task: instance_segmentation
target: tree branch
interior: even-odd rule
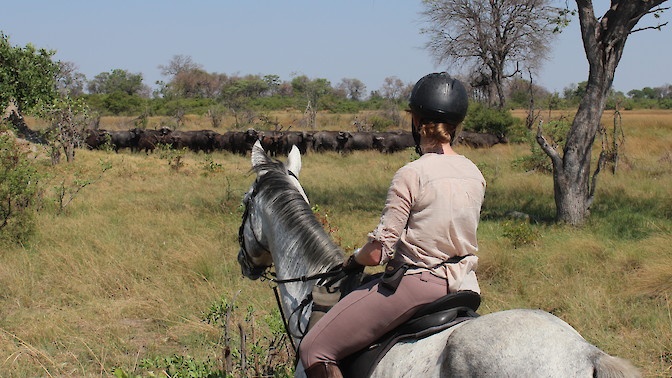
[[[598,161],[597,166],[592,176],[591,185],[586,203],[586,209],[590,208],[593,201],[596,188],[597,180],[598,176],[605,164],[607,159],[607,153],[604,149],[600,154]]]
[[[543,131],[542,127],[543,121],[539,121],[537,132],[536,139],[538,143],[542,149],[551,159],[554,167],[555,167],[556,171],[560,171],[562,168],[562,159],[558,153],[548,142],[543,135]]]
[[[662,27],[666,26],[669,22],[665,22],[665,23],[657,25],[658,26],[652,26],[636,29],[632,30],[629,34],[645,30],[654,29],[658,30],[660,31]]]

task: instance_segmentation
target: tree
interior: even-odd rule
[[[52,149],[52,164],[56,164],[60,162],[60,153],[62,150],[66,157],[66,161],[70,162],[74,161],[75,157],[76,148],[82,145],[85,135],[85,130],[90,121],[89,111],[87,105],[81,100],[74,99],[66,96],[58,99],[55,103],[42,111],[45,117],[51,124],[47,131]]]
[[[550,6],[551,0],[422,0],[426,9],[421,13],[430,26],[422,32],[429,35],[430,39],[426,46],[434,56],[438,63],[464,63],[471,64],[471,73],[477,80],[472,86],[486,86],[490,104],[497,104],[501,109],[505,104],[504,81],[524,68],[535,70],[538,67],[548,51],[554,33],[562,22],[559,8]]]
[[[584,81],[577,84],[573,83],[563,89],[563,95],[564,99],[575,105],[578,105],[585,94],[586,91],[587,81]]]
[[[199,68],[179,72],[174,75],[168,86],[172,92],[179,97],[192,98],[200,97],[203,98],[215,98],[220,95],[222,88],[229,79],[226,74],[209,73]]]
[[[159,65],[158,67],[161,71],[162,75],[169,77],[172,77],[180,73],[187,72],[196,69],[202,69],[202,66],[198,64],[193,62],[191,56],[179,55],[175,55],[167,65]]]
[[[304,96],[307,102],[305,111],[307,119],[307,123],[309,127],[314,129],[316,126],[316,118],[319,107],[319,100],[332,91],[331,83],[327,79],[319,78],[311,81],[307,76],[302,75],[294,78],[291,82],[294,94]]]
[[[631,33],[647,29],[659,29],[666,24],[635,29],[641,18],[648,14],[659,15],[664,9],[659,6],[667,0],[611,0],[611,6],[602,17],[596,18],[591,0],[576,0],[583,44],[589,67],[588,79],[584,94],[567,136],[562,156],[546,140],[540,126],[537,133],[537,140],[543,150],[551,159],[553,165],[554,193],[556,208],[556,219],[560,222],[576,225],[582,224],[587,216],[594,197],[597,176],[604,162],[605,154],[601,154],[595,171],[590,180],[591,152],[593,143],[600,126],[600,122],[614,78],[615,71],[622,55],[628,37]]]
[[[149,91],[148,87],[143,84],[143,78],[142,73],[133,74],[123,69],[115,69],[110,72],[104,72],[97,75],[88,83],[88,89],[90,94],[106,94],[108,95],[117,92],[121,92],[130,95],[136,95],[144,97],[148,97]]]
[[[24,119],[24,115],[39,110],[39,104],[51,104],[57,96],[55,81],[59,71],[59,65],[50,59],[56,52],[36,48],[31,44],[21,47],[12,47],[7,36],[0,31],[0,107],[3,111],[3,117],[8,119],[21,135],[35,142],[44,142],[36,133],[29,129]]]
[[[354,78],[343,78],[337,88],[344,91],[345,96],[355,101],[359,101],[362,100],[365,94],[366,87],[365,84],[358,79]]]
[[[81,96],[84,92],[84,86],[86,79],[85,75],[77,71],[78,67],[72,62],[58,62],[60,70],[57,76],[56,87],[60,96]]]
[[[531,101],[535,100],[538,101],[549,96],[551,94],[543,87],[535,84],[530,81],[525,80],[521,77],[517,77],[507,83],[505,87],[505,92],[507,99],[507,104],[512,108],[527,108]]]
[[[380,90],[380,94],[383,98],[391,100],[396,102],[402,98],[404,91],[404,84],[402,80],[395,76],[390,77],[386,77]]]

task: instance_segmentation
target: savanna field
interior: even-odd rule
[[[47,154],[38,154],[35,163],[44,175],[34,235],[23,245],[4,244],[0,248],[0,377],[68,376],[162,376],[161,369],[184,367],[182,371],[221,371],[225,365],[227,344],[236,374],[260,375],[275,365],[277,375],[287,374],[291,361],[284,344],[276,342],[283,332],[270,283],[243,278],[236,260],[242,196],[253,182],[249,158],[218,151],[210,155],[186,153],[175,170],[175,155],[78,150],[75,162],[51,166]],[[479,231],[479,276],[483,300],[479,314],[515,308],[537,308],[553,313],[573,326],[583,337],[606,352],[629,360],[648,377],[672,377],[672,110],[635,110],[622,113],[624,140],[616,175],[607,167],[599,175],[591,216],[581,229],[552,223],[555,209],[551,174],[519,170],[512,163],[530,154],[530,143],[500,144],[490,149],[455,148],[479,165],[488,183]],[[376,226],[393,172],[416,156],[409,150],[387,155],[372,152],[305,154],[300,180],[316,213],[347,254],[366,242],[366,234]],[[352,130],[352,116],[319,115],[318,128]],[[129,129],[133,122],[120,118],[103,119],[100,127]],[[204,119],[189,117],[187,129],[210,128]],[[300,115],[276,114],[278,121],[287,124]],[[529,215],[529,222],[509,217],[512,210]],[[612,113],[606,110],[603,122],[609,131],[613,126]],[[593,152],[595,163],[600,147],[599,138]],[[241,354],[246,357],[246,370],[242,370]],[[276,354],[269,352],[269,346],[281,348]],[[155,128],[159,121],[151,120],[148,127]],[[244,333],[245,351],[240,340]]]

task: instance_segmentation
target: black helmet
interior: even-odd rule
[[[456,125],[462,122],[466,116],[468,105],[468,98],[466,90],[460,81],[451,77],[448,73],[443,72],[441,73],[432,73],[425,76],[416,83],[411,93],[409,104],[411,110],[421,116],[425,120],[448,123]]]

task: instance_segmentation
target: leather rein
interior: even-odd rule
[[[290,315],[288,320],[285,314],[282,305],[277,285],[298,282],[305,282],[327,278],[341,276],[331,282],[339,280],[347,275],[340,264],[326,272],[285,279],[276,279],[276,273],[271,271],[272,265],[266,266],[255,266],[251,260],[246,246],[244,234],[244,229],[251,217],[251,204],[258,193],[257,188],[257,182],[255,182],[250,193],[244,201],[245,208],[243,213],[241,225],[239,229],[238,238],[240,249],[244,258],[238,260],[253,275],[257,275],[263,279],[276,284],[276,286],[272,286],[275,296],[277,305],[281,315],[286,332],[295,351],[296,349],[293,339],[295,337],[300,339],[305,336],[307,330],[301,329],[299,316],[296,323],[299,334],[294,335],[289,326],[289,322],[294,315],[303,313],[305,309],[313,299],[310,292]],[[254,228],[250,227],[255,243],[260,247],[270,254],[270,250],[260,242],[254,230]],[[289,175],[296,177],[291,171],[287,171]]]

